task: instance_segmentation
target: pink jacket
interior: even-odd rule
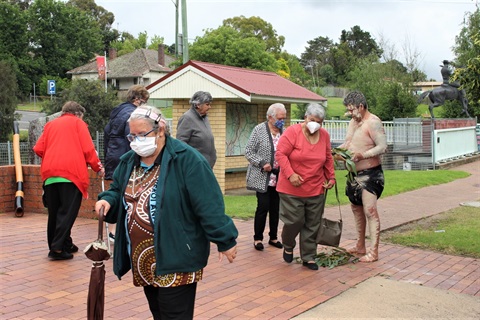
[[[323,183],[331,179],[335,179],[334,164],[333,158],[331,152],[330,136],[326,130],[321,127],[319,142],[313,145],[309,143],[303,133],[301,124],[297,124],[291,126],[285,130],[278,143],[276,152],[276,156],[280,169],[280,173],[277,184],[277,191],[283,193],[299,197],[312,197],[324,193],[323,187]],[[305,180],[300,187],[294,187],[288,179],[295,172]]]

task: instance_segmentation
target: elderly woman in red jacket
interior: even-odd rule
[[[96,172],[103,177],[104,171],[96,151],[86,123],[82,119],[86,108],[73,101],[67,101],[62,108],[62,115],[46,124],[43,132],[33,149],[36,154],[42,158],[41,169],[41,175],[44,183],[45,197],[48,209],[48,215],[47,234],[49,249],[48,257],[53,260],[64,260],[73,258],[73,253],[78,251],[78,247],[74,245],[71,236],[71,231],[81,205],[82,197],[88,198],[87,190],[90,183],[87,164]]]

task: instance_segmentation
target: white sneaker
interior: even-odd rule
[[[109,238],[112,243],[115,241],[115,235],[110,232],[109,234]]]

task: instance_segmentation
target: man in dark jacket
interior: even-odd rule
[[[125,153],[130,150],[130,145],[126,137],[129,133],[129,126],[127,121],[131,114],[137,107],[146,103],[149,98],[149,93],[144,86],[138,85],[134,85],[128,90],[126,102],[119,105],[113,109],[110,115],[109,121],[104,129],[105,180],[112,180],[113,173],[119,162],[119,158]]]

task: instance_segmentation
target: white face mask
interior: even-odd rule
[[[312,121],[307,123],[307,127],[309,130],[311,134],[313,134],[321,128],[319,127],[321,127],[319,123]]]
[[[138,139],[134,139],[134,141],[130,142],[130,145],[131,149],[141,157],[147,157],[152,155],[155,151],[157,147],[156,142],[156,137],[145,137],[145,141],[138,141]]]

